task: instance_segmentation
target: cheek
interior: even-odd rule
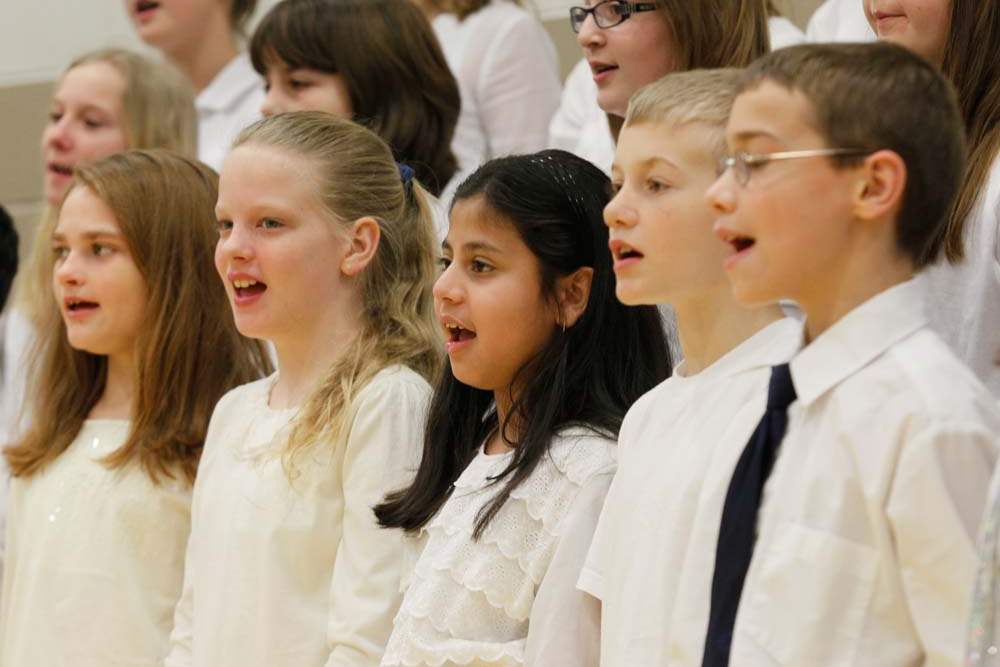
[[[93,162],[117,153],[127,150],[127,142],[123,131],[116,129],[107,129],[92,135],[83,135],[78,144],[80,161]]]

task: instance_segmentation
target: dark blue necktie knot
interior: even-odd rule
[[[790,371],[789,364],[782,364],[772,368],[771,378],[770,379],[767,406],[767,410],[772,410],[785,411],[791,403],[795,401],[797,397]]]

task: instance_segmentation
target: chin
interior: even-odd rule
[[[457,365],[450,361],[449,362],[452,374],[458,382],[478,390],[489,391],[493,391],[493,384],[476,369],[472,368],[472,364],[466,363]]]

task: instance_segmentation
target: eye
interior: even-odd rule
[[[62,245],[52,246],[52,251],[54,258],[58,261],[64,260],[68,256],[69,252],[68,247]]]
[[[260,221],[259,225],[263,228],[267,230],[273,230],[278,229],[284,226],[282,223],[272,218],[264,218]]]
[[[232,230],[233,226],[233,222],[229,220],[219,220],[217,223],[217,228],[220,236],[225,236]]]
[[[654,194],[662,192],[670,188],[668,185],[660,181],[653,179],[647,179],[646,183],[646,187],[647,191]]]
[[[451,258],[447,257],[440,257],[437,261],[439,268],[442,272],[448,269],[452,262]]]
[[[474,259],[469,263],[470,270],[474,273],[486,273],[492,271],[494,267],[488,263],[480,259]]]
[[[63,116],[62,112],[55,111],[51,111],[48,115],[49,121],[50,123],[54,124],[59,122]]]
[[[617,195],[623,187],[623,183],[619,182],[614,182],[614,180],[611,184],[611,189],[612,195]]]
[[[104,126],[104,122],[100,120],[96,119],[88,118],[84,118],[84,125],[89,129],[98,129]]]
[[[94,243],[91,247],[93,254],[98,257],[103,257],[111,255],[113,252],[113,248],[108,245],[100,243]]]
[[[298,91],[310,87],[312,82],[297,78],[291,78],[288,80],[288,84],[291,89]]]

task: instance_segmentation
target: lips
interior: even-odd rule
[[[227,277],[229,279],[233,294],[233,299],[236,306],[243,307],[249,306],[258,301],[268,288],[267,284],[255,277],[241,273],[230,273]]]
[[[450,354],[468,346],[477,336],[476,332],[461,322],[451,317],[446,316],[440,319],[444,328],[446,337],[446,351]]]
[[[135,5],[135,15],[139,20],[144,22],[149,20],[155,12],[160,7],[160,3],[153,0],[138,0]]]
[[[609,77],[611,73],[617,70],[618,66],[612,64],[599,61],[587,61],[591,69],[593,78],[595,82],[600,83]]]
[[[729,269],[737,262],[748,255],[755,246],[756,242],[755,238],[747,235],[741,234],[732,230],[716,227],[716,236],[732,248],[733,254],[726,258],[724,262],[724,268]]]
[[[46,169],[49,173],[63,177],[72,177],[74,170],[73,166],[64,163],[50,162],[46,164]]]
[[[611,239],[608,244],[614,261],[613,269],[617,272],[621,271],[637,263],[644,258],[643,253],[621,240],[617,239]]]
[[[83,297],[75,296],[68,296],[63,298],[63,306],[65,315],[72,320],[82,319],[95,312],[100,308],[100,304],[92,300]]]

